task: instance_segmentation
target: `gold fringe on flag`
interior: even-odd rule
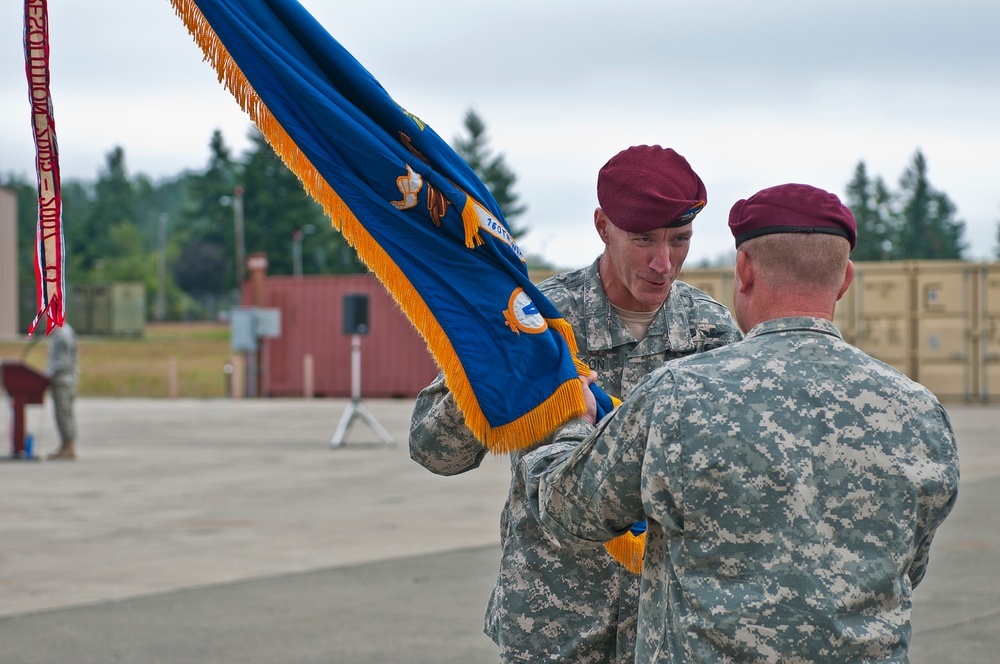
[[[218,79],[239,103],[286,166],[301,180],[307,193],[321,205],[333,225],[356,251],[359,257],[382,283],[423,338],[446,378],[447,383],[473,434],[494,453],[504,453],[521,449],[535,443],[568,419],[584,414],[585,407],[578,380],[573,378],[562,385],[536,409],[513,421],[500,426],[490,426],[476,399],[463,366],[444,331],[409,280],[359,221],[347,205],[311,163],[261,100],[193,0],[170,0],[176,12],[218,75]],[[462,215],[466,233],[466,246],[480,244],[478,216],[470,199],[463,208]],[[572,340],[572,332],[561,331],[568,340]],[[574,342],[571,348],[575,358],[577,350]]]

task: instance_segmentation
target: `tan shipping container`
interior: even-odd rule
[[[854,292],[854,324],[856,331],[855,345],[874,357],[892,366],[906,375],[913,376],[915,369],[913,346],[913,305],[912,266],[906,262],[894,262],[878,263],[855,263]]]
[[[702,291],[731,310],[733,306],[733,289],[734,277],[732,268],[703,268],[680,272],[679,279],[684,282]]]
[[[976,320],[977,326],[976,335],[978,342],[978,351],[977,355],[979,371],[978,387],[979,397],[982,401],[1000,401],[1000,263],[979,266],[978,295],[979,312]]]
[[[79,334],[130,336],[140,336],[144,333],[145,321],[145,286],[138,282],[109,282],[107,283],[78,284],[71,287],[67,303],[67,319]]]
[[[976,391],[978,366],[972,333],[976,318],[976,271],[972,264],[956,261],[921,261],[913,263],[916,326],[915,351],[916,368],[912,377],[943,399],[971,399]]]
[[[945,401],[994,402],[1000,400],[1000,263],[975,263],[927,260],[923,261],[855,262],[855,276],[852,284],[835,307],[834,321],[845,340],[921,383]],[[703,290],[732,308],[732,271],[711,269],[690,269],[681,273],[681,279]]]

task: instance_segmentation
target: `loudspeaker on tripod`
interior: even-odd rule
[[[344,326],[343,330],[345,334],[353,335],[355,334],[364,335],[368,333],[368,294],[346,294],[343,299],[343,305],[344,317],[343,315]]]

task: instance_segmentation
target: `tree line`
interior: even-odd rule
[[[178,320],[212,318],[235,303],[237,289],[235,188],[243,187],[243,217],[247,252],[266,251],[271,274],[292,274],[292,238],[296,231],[309,228],[302,269],[311,273],[347,273],[365,270],[348,245],[325,219],[321,207],[306,195],[297,177],[287,169],[256,129],[251,131],[249,148],[241,158],[235,158],[218,130],[211,137],[209,162],[204,168],[154,182],[145,175],[130,176],[122,147],[112,148],[94,182],[64,178],[62,191],[67,285],[113,282],[142,282],[145,287],[148,319]],[[35,236],[36,186],[21,176],[7,176],[4,185],[18,192],[19,280],[22,286],[21,299],[34,303],[33,244]],[[162,291],[161,311],[153,310]],[[166,269],[161,273],[161,252]]]
[[[273,275],[358,273],[367,271],[355,253],[255,128],[249,129],[250,147],[236,158],[217,129],[211,137],[209,162],[203,167],[155,182],[143,175],[130,176],[123,148],[113,148],[94,182],[70,179],[62,183],[67,285],[137,280],[145,285],[149,320],[211,319],[237,303],[240,247],[237,237],[238,217],[242,219],[244,256],[261,251],[268,256],[268,272]],[[846,190],[846,201],[858,221],[859,242],[851,257],[855,260],[962,259],[964,223],[955,218],[956,207],[945,193],[930,185],[925,156],[918,150],[893,191],[880,176],[870,174],[864,162],[859,162]],[[464,135],[454,138],[452,145],[487,185],[504,212],[515,238],[528,231],[514,222],[527,209],[514,190],[517,178],[502,154],[492,150],[484,121],[470,109],[463,123]],[[18,194],[19,277],[25,311],[34,307],[33,245],[35,236],[36,186],[24,176],[6,175],[0,182]],[[531,265],[551,268],[532,258]]]
[[[316,203],[305,192],[299,179],[286,167],[256,128],[250,127],[248,150],[235,157],[218,129],[210,136],[210,157],[206,166],[155,182],[145,175],[130,175],[122,147],[112,148],[94,182],[64,178],[62,188],[67,285],[115,282],[142,282],[146,291],[147,319],[179,320],[213,318],[239,302],[240,256],[265,252],[270,275],[363,273],[367,269]],[[513,190],[517,178],[502,156],[490,148],[485,125],[473,110],[464,118],[467,135],[454,138],[454,147],[488,185],[510,222],[526,210]],[[35,280],[33,265],[37,200],[36,183],[23,175],[9,174],[0,179],[0,185],[16,191],[18,199],[18,269],[23,328],[34,314]],[[526,230],[512,227],[516,238]],[[241,243],[236,229],[243,228]]]
[[[873,261],[923,259],[961,259],[967,247],[963,239],[965,223],[955,218],[956,206],[945,193],[934,188],[928,180],[927,161],[922,152],[917,150],[899,180],[899,189],[892,191],[881,176],[870,176],[864,161],[859,162],[847,187],[845,203],[851,208],[858,226],[858,243],[851,255],[853,261]]]

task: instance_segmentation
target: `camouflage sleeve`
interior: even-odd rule
[[[608,541],[626,532],[632,524],[646,518],[641,497],[641,481],[646,435],[649,425],[645,398],[633,396],[594,429],[581,420],[574,420],[557,433],[554,444],[539,448],[524,457],[521,468],[525,481],[531,508],[550,536],[563,547],[584,548]],[[590,434],[582,438],[589,428]]]
[[[930,547],[937,528],[951,511],[957,499],[959,480],[959,465],[957,457],[957,444],[950,418],[942,406],[937,404],[937,413],[943,424],[943,433],[940,440],[927,443],[931,449],[941,450],[941,454],[954,457],[950,467],[953,471],[943,478],[941,485],[934,488],[919,508],[916,536],[916,547],[914,557],[907,572],[912,588],[916,588],[924,578],[929,560]]]
[[[466,425],[462,414],[444,381],[443,375],[440,375],[418,395],[411,418],[409,437],[409,452],[412,459],[435,474],[450,476],[459,474],[478,467],[489,450],[474,435]]]

